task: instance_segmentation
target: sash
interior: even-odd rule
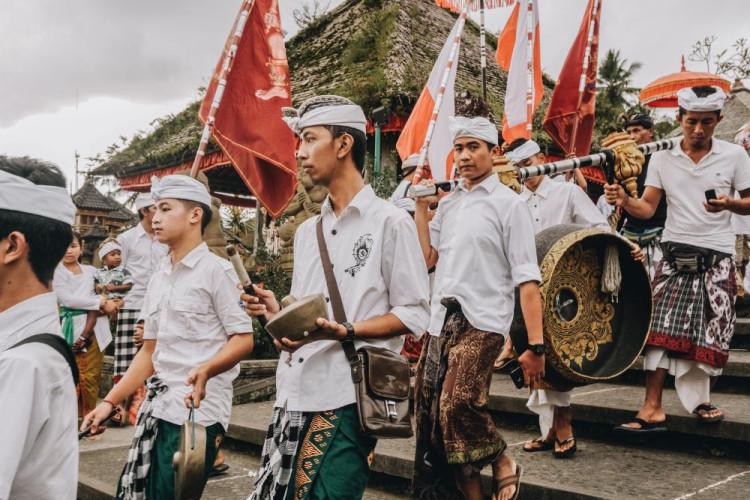
[[[74,342],[74,317],[84,315],[85,315],[89,312],[85,310],[75,309],[68,308],[64,306],[60,306],[60,317],[62,325],[61,326],[63,337],[70,347]]]

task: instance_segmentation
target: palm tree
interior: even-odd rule
[[[596,128],[601,134],[605,134],[610,130],[618,127],[618,122],[621,116],[632,104],[632,99],[640,90],[632,85],[633,74],[643,66],[639,61],[630,63],[627,59],[622,58],[619,50],[609,49],[599,67],[599,75],[597,79]]]

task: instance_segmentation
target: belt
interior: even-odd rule
[[[640,246],[647,246],[658,243],[663,232],[663,228],[655,228],[645,229],[640,232],[635,232],[624,229],[621,230],[622,236]]]
[[[732,258],[731,254],[696,246],[672,242],[663,242],[661,246],[664,257],[672,266],[678,272],[690,274],[702,273],[710,269],[726,258]]]

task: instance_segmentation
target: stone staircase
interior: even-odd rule
[[[572,460],[555,460],[551,453],[523,453],[522,442],[537,436],[536,418],[525,406],[528,392],[514,387],[507,375],[498,374],[493,377],[489,405],[512,454],[525,467],[520,499],[750,499],[750,366],[750,351],[732,350],[724,375],[715,386],[713,402],[725,411],[726,419],[719,424],[703,425],[682,408],[672,388],[666,388],[664,395],[669,431],[660,435],[634,437],[613,431],[613,426],[632,418],[643,397],[643,370],[640,362],[615,382],[577,388],[572,395],[574,425],[579,451]],[[244,499],[250,491],[272,407],[271,401],[256,401],[272,394],[272,362],[261,367],[246,365],[242,370],[247,376],[235,385],[235,405],[226,443],[227,462],[231,464],[230,473],[210,480],[203,499]],[[82,444],[79,498],[113,498],[115,482],[123,463],[132,428],[110,430],[100,441]],[[367,499],[387,499],[406,498],[413,466],[414,440],[381,440],[376,449]],[[733,347],[744,347],[750,344],[750,320],[739,318]],[[482,476],[489,482],[489,469]]]

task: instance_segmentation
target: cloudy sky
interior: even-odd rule
[[[58,163],[72,177],[75,150],[81,154],[81,167],[86,167],[85,158],[96,155],[122,136],[130,137],[139,130],[149,130],[152,119],[179,111],[197,95],[197,89],[207,83],[241,0],[64,0],[1,0],[3,13],[0,17],[0,60],[3,69],[0,73],[0,154],[35,156]],[[627,60],[643,62],[644,68],[636,74],[635,83],[641,86],[662,75],[678,70],[680,54],[688,53],[693,42],[708,35],[717,35],[719,47],[727,47],[739,37],[749,37],[747,0],[717,0],[709,4],[703,0],[604,0],[600,52],[617,47]],[[556,78],[579,24],[587,0],[540,0],[542,61],[544,70]],[[310,0],[281,0],[282,24],[290,37],[297,31],[291,12]],[[511,8],[488,11],[488,29],[496,33],[502,28]],[[689,69],[704,70],[698,63],[688,63]],[[330,0],[331,8],[343,0]]]

